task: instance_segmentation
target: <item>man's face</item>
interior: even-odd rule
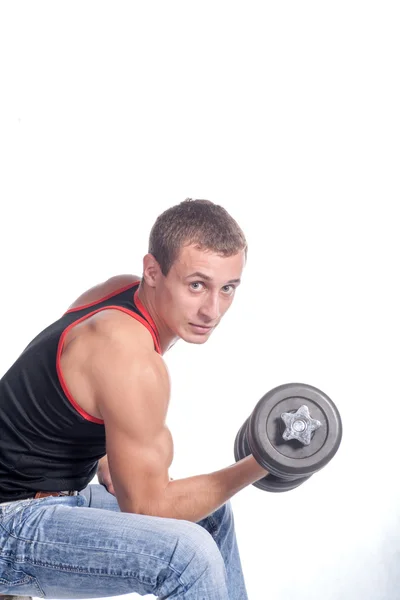
[[[179,255],[166,277],[160,273],[156,287],[156,293],[157,311],[167,327],[177,336],[190,343],[204,343],[218,324],[232,303],[236,289],[240,282],[241,275],[245,264],[245,254],[242,250],[238,254],[228,257],[223,257],[210,251],[197,249],[194,245],[182,247]]]

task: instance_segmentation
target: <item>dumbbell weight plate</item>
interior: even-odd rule
[[[294,383],[279,386],[268,392],[258,403],[250,416],[246,429],[246,439],[250,451],[258,462],[272,474],[279,478],[306,477],[318,471],[330,461],[339,447],[342,435],[342,427],[340,415],[336,407],[330,398],[320,390],[310,385]],[[310,445],[304,445],[296,439],[285,441],[282,436],[285,426],[281,417],[282,413],[296,412],[303,405],[308,407],[311,417],[319,421],[321,425],[312,435]]]
[[[311,476],[303,477],[299,477],[279,478],[272,474],[269,474],[252,485],[264,491],[275,492],[280,492],[289,491],[297,487],[307,480]],[[238,461],[251,454],[251,452],[247,442],[246,435],[249,419],[247,419],[239,430],[234,442],[234,452],[235,460]]]

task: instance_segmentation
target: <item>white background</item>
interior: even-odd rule
[[[249,243],[249,261],[233,307],[208,343],[200,347],[180,343],[165,356],[172,378],[172,402],[168,420],[176,444],[171,476],[177,478],[213,471],[233,463],[233,437],[260,397],[273,386],[292,381],[307,382],[324,390],[339,405],[345,432],[340,450],[332,462],[303,486],[287,494],[268,494],[250,486],[233,498],[237,532],[250,599],[299,600],[394,600],[399,597],[400,522],[398,505],[399,405],[399,219],[399,19],[397,2],[176,2],[40,2],[11,1],[0,5],[0,140],[1,262],[0,369],[3,374],[34,335],[57,318],[82,291],[115,274],[140,273],[151,226],[160,212],[188,197],[207,198],[224,206],[244,229]]]

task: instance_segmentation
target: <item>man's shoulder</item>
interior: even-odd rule
[[[90,317],[90,325],[92,332],[93,343],[101,345],[106,344],[124,354],[130,354],[133,352],[137,354],[147,353],[151,351],[157,354],[154,348],[154,342],[150,331],[133,315],[115,308],[111,308],[99,312]]]
[[[108,310],[98,314],[99,321],[96,325],[86,368],[96,398],[102,398],[105,403],[114,403],[115,399],[109,390],[113,389],[119,393],[127,395],[142,388],[148,393],[160,394],[168,403],[170,383],[170,379],[168,369],[161,355],[156,352],[153,339],[147,328],[130,316],[117,310]],[[131,402],[135,402],[133,393]],[[102,411],[99,403],[100,413]]]
[[[80,338],[80,347],[88,347],[94,350],[108,344],[115,348],[119,347],[121,351],[132,352],[133,348],[139,353],[154,349],[154,342],[150,331],[136,318],[134,313],[130,314],[129,312],[110,307],[105,310],[98,311],[89,316],[70,331],[65,341],[65,348],[70,340]],[[140,277],[130,274],[114,276],[84,292],[69,308],[70,310],[96,303],[109,296],[140,281]]]
[[[89,317],[82,335],[81,344],[76,347],[76,359],[83,365],[83,370],[91,381],[96,383],[97,389],[107,381],[117,382],[127,378],[133,383],[138,379],[153,375],[160,380],[161,384],[169,383],[169,375],[167,367],[162,357],[154,348],[154,342],[150,332],[144,325],[128,314],[115,309],[108,309]]]
[[[68,310],[74,309],[79,307],[99,301],[109,295],[115,293],[119,290],[134,284],[140,281],[141,277],[131,274],[123,274],[119,275],[113,276],[102,282],[93,286],[81,294],[68,308]]]

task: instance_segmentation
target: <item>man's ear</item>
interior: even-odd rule
[[[144,256],[143,261],[143,278],[146,284],[151,287],[155,287],[158,279],[162,274],[161,269],[159,264],[155,258],[152,254],[149,253]]]

